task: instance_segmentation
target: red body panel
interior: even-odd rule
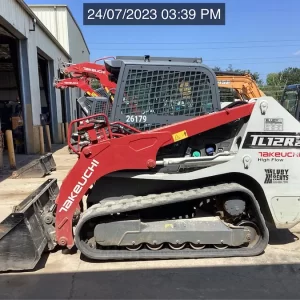
[[[108,133],[95,143],[86,147],[79,154],[79,159],[62,183],[58,197],[56,200],[57,207],[56,216],[56,239],[59,244],[71,248],[74,244],[72,226],[72,219],[77,207],[79,207],[79,203],[88,190],[90,186],[103,176],[112,172],[129,169],[139,169],[144,170],[155,167],[157,152],[162,147],[173,143],[177,140],[175,135],[184,132],[186,138],[250,115],[255,104],[251,103],[241,106],[194,118],[183,122],[177,123],[146,132],[140,132],[115,138],[111,138],[113,134],[108,129]],[[71,131],[72,122],[69,128],[69,134]]]

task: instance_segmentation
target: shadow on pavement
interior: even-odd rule
[[[13,298],[24,299],[150,299],[271,299],[299,299],[300,264],[270,264],[265,265],[217,266],[211,267],[165,268],[125,270],[106,270],[94,272],[78,272],[74,273],[68,272],[68,265],[64,272],[52,274],[17,274],[0,276],[1,299],[9,299]]]
[[[287,229],[273,229],[269,231],[270,233],[269,245],[283,245],[293,243],[299,240],[299,237]]]

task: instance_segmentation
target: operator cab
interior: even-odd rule
[[[292,115],[299,121],[300,121],[300,108],[299,104],[300,94],[300,84],[294,84],[292,85],[288,85],[284,90],[283,95],[281,101],[281,105]]]
[[[117,84],[112,113],[112,120],[126,123],[140,130],[147,130],[185,120],[221,109],[219,97],[217,81],[214,72],[203,64],[201,58],[151,57],[147,55],[145,56],[117,56],[115,60],[105,60],[104,62],[106,69],[110,74],[109,79]]]

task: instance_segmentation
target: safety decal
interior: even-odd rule
[[[184,139],[188,138],[188,135],[186,131],[187,130],[183,130],[183,131],[178,132],[172,135],[174,142],[177,142]]]
[[[283,131],[283,118],[265,118],[264,123],[264,130],[267,131]]]

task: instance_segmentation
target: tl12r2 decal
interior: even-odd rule
[[[286,183],[288,183],[289,179],[289,173],[288,175],[289,170],[287,169],[265,169],[265,175],[266,175],[264,183],[267,184]]]
[[[300,148],[300,133],[282,132],[272,132],[268,133],[262,132],[248,132],[244,142],[242,148],[247,149],[291,149]]]

